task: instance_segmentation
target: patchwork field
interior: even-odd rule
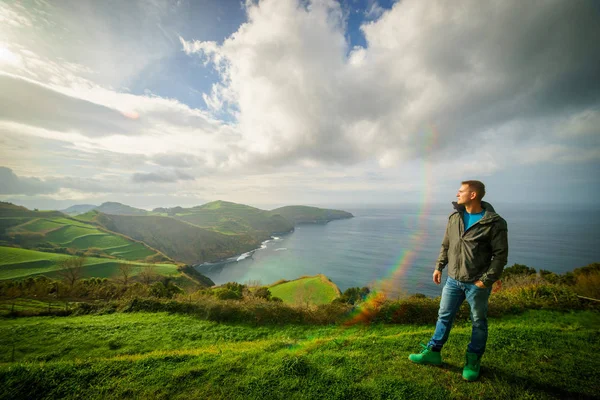
[[[6,218],[3,225],[7,227],[7,235],[17,237],[24,236],[25,243],[34,246],[48,244],[78,250],[97,249],[107,254],[127,260],[143,260],[150,256],[155,256],[157,252],[140,243],[115,234],[106,232],[82,221],[60,217],[51,218]]]
[[[600,360],[592,355],[600,351],[600,314],[591,311],[563,312],[537,311],[490,320],[490,336],[479,382],[467,383],[461,377],[465,349],[471,329],[469,322],[457,323],[443,352],[445,364],[440,367],[415,365],[408,362],[407,355],[420,350],[419,342],[427,341],[432,332],[433,326],[413,325],[377,325],[343,328],[339,326],[284,325],[259,326],[208,322],[190,316],[160,313],[120,313],[98,316],[58,317],[39,317],[3,319],[0,327],[0,376],[0,398],[23,399],[46,398],[126,398],[285,399],[530,399],[597,398],[600,379]]]
[[[339,288],[324,275],[320,274],[312,277],[304,277],[291,281],[280,283],[269,287],[272,296],[281,298],[285,303],[292,304],[326,304],[331,302],[341,294]]]
[[[25,277],[43,274],[49,277],[57,277],[56,271],[60,269],[59,262],[73,256],[62,254],[50,253],[24,249],[0,246],[0,280],[5,279],[25,278]],[[178,275],[177,265],[164,263],[160,264],[151,264],[122,260],[91,257],[87,257],[83,272],[83,277],[111,277],[117,275],[119,265],[124,263],[134,265],[132,275],[137,275],[145,268],[149,266],[153,266],[156,273],[164,275]]]

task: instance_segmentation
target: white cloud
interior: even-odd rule
[[[349,53],[344,36],[343,14],[337,2],[314,1],[304,8],[292,0],[265,0],[247,5],[248,21],[221,44],[180,39],[186,54],[197,54],[214,64],[221,77],[206,100],[210,108],[227,111],[236,118],[247,153],[243,158],[244,162],[275,165],[308,159],[324,163],[353,163],[376,159],[384,168],[412,158],[424,156],[421,133],[430,123],[439,126],[441,136],[431,156],[438,159],[447,149],[472,151],[489,143],[485,133],[522,121],[526,125],[570,114],[573,102],[595,104],[599,90],[580,83],[600,79],[600,73],[590,65],[600,57],[600,50],[587,35],[598,37],[600,31],[584,4],[573,5],[555,1],[534,4],[508,1],[485,3],[465,1],[461,5],[441,1],[430,3],[406,0],[397,3],[377,20],[363,25],[368,48],[354,48]],[[531,134],[525,130],[512,133],[514,139],[527,141]],[[482,168],[491,171],[502,166],[488,161]],[[547,36],[549,31],[561,32],[560,41]],[[569,82],[573,86],[567,94],[563,91]]]
[[[101,6],[96,22],[94,2],[78,2],[70,12],[49,2],[44,12],[0,5],[0,18],[17,13],[16,24],[2,27],[6,42],[0,48],[0,127],[4,165],[12,168],[17,176],[58,185],[61,189],[51,196],[70,195],[84,197],[83,193],[141,193],[158,197],[161,187],[192,197],[218,195],[231,200],[271,198],[326,199],[331,192],[341,199],[354,192],[377,198],[385,191],[412,192],[424,186],[417,178],[426,162],[439,179],[494,175],[508,166],[523,164],[595,162],[598,158],[600,55],[600,28],[587,3],[498,1],[482,3],[472,0],[460,2],[402,0],[386,11],[373,0],[365,11],[371,20],[361,26],[368,46],[350,48],[346,23],[348,16],[336,0],[266,0],[246,2],[247,21],[222,42],[182,34],[174,44],[177,30],[162,21],[168,10],[158,2],[136,14],[141,2],[122,3],[123,20],[113,21],[110,12]],[[119,88],[137,78],[152,62],[182,50],[216,72],[220,80],[203,96],[208,108],[198,109],[174,98],[132,94]],[[60,43],[61,29],[70,29],[69,37],[83,37],[82,43]],[[207,74],[199,64],[198,83]],[[90,43],[89,31],[98,35],[98,42]],[[90,186],[78,179],[91,176]],[[48,35],[54,23],[57,36]]]
[[[9,8],[7,4],[0,3],[0,26],[26,27],[31,27],[32,24],[29,18],[24,15]]]

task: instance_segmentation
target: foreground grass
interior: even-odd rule
[[[259,398],[263,399],[292,398],[328,399],[407,398],[440,399],[455,398],[592,398],[597,395],[600,378],[600,363],[595,355],[600,349],[600,313],[589,311],[565,313],[553,311],[529,311],[524,314],[490,320],[490,336],[480,381],[468,384],[461,379],[464,351],[470,335],[470,324],[457,323],[444,352],[445,364],[442,368],[412,365],[406,358],[409,353],[419,350],[418,343],[426,341],[432,333],[432,325],[377,325],[352,327],[296,325],[260,326],[208,322],[189,316],[160,313],[141,313],[70,317],[38,317],[0,320],[0,381],[0,398]]]

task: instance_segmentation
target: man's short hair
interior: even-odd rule
[[[461,182],[462,185],[468,185],[471,191],[475,192],[477,196],[476,195],[476,199],[481,200],[485,195],[485,186],[481,181],[473,180],[469,180]]]

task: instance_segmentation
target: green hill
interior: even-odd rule
[[[0,217],[0,245],[17,245],[27,248],[55,252],[66,252],[68,248],[73,252],[92,252],[98,255],[111,256],[128,260],[143,260],[149,258],[165,258],[155,250],[150,248],[144,244],[99,228],[95,225],[81,220],[68,217],[63,213],[54,214],[43,212],[30,211],[27,213],[17,209],[17,215],[29,215],[18,217]]]
[[[245,205],[223,201],[214,201],[203,205],[189,208],[178,207],[168,208],[157,208],[150,212],[114,202],[108,202],[73,218],[57,211],[49,212],[32,211],[9,203],[0,203],[0,245],[17,245],[22,247],[50,251],[64,250],[86,252],[95,251],[94,255],[116,257],[131,260],[143,260],[149,257],[156,259],[163,257],[159,252],[177,261],[192,264],[221,260],[258,248],[261,242],[268,239],[273,235],[293,231],[295,223],[312,222],[322,223],[335,219],[353,216],[343,211],[300,206],[290,206],[268,211]],[[88,206],[72,206],[71,211],[84,211]]]
[[[215,323],[192,316],[163,313],[122,313],[69,317],[36,317],[4,319],[0,325],[0,398],[12,399],[69,398],[103,399],[108,398],[300,399],[596,399],[600,380],[600,363],[595,355],[600,349],[598,331],[600,316],[597,312],[583,311],[569,313],[532,310],[521,315],[490,319],[490,335],[479,382],[465,382],[461,377],[465,348],[471,334],[471,322],[457,322],[444,349],[444,365],[440,367],[410,364],[407,355],[420,349],[419,342],[426,341],[432,333],[433,325],[394,325],[378,324],[363,326],[266,325]]]
[[[304,304],[315,304],[315,305],[331,303],[333,300],[341,295],[340,289],[328,278],[324,275],[320,274],[315,276],[304,277],[294,280],[275,284],[269,287],[272,296],[281,298],[285,303],[301,305]]]
[[[110,231],[121,233],[136,240],[140,240],[176,260],[189,264],[218,260],[240,254],[259,247],[260,241],[250,235],[238,234],[229,235],[201,228],[197,226],[171,217],[153,216],[126,216],[108,215],[100,213],[95,216],[95,221]]]
[[[59,265],[60,261],[73,257],[69,255],[36,251],[18,248],[6,247],[0,246],[0,280],[7,279],[18,279],[42,274],[51,277],[57,277],[56,271],[61,268]],[[142,271],[147,267],[152,266],[155,272],[162,275],[180,275],[177,265],[165,263],[159,264],[151,264],[121,260],[110,259],[95,257],[86,257],[86,261],[83,270],[83,277],[111,277],[118,274],[118,266],[121,264],[130,264],[134,266],[132,275],[136,275]]]
[[[295,224],[304,223],[326,223],[333,220],[340,219],[353,218],[352,214],[345,211],[305,206],[286,206],[269,211],[273,215],[280,215]]]
[[[268,239],[271,234],[288,232],[294,229],[293,223],[286,219],[280,215],[275,214],[246,205],[223,201],[215,201],[191,208],[185,208],[177,207],[169,209],[159,209],[155,210],[166,212],[166,214],[178,219],[198,226],[203,228],[212,230],[226,234],[236,234],[241,233],[250,234],[260,241]]]

